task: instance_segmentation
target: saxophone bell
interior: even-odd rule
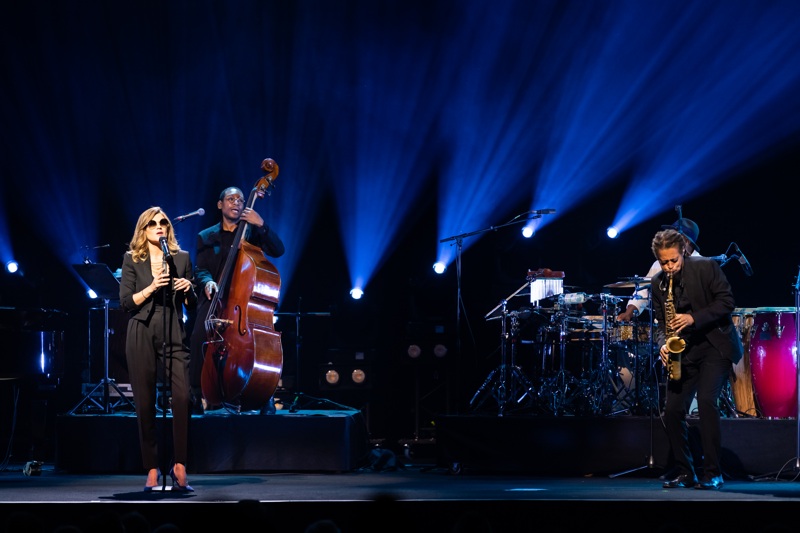
[[[685,340],[679,337],[675,336],[667,339],[666,344],[667,348],[670,353],[680,353],[685,350],[686,344]]]

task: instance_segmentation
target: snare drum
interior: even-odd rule
[[[795,307],[777,308],[764,308],[754,308],[753,319],[750,334],[749,352],[754,392],[763,416],[770,418],[792,418],[797,416],[797,381]]]
[[[602,341],[603,325],[603,316],[586,315],[580,318],[576,328],[569,329],[567,337],[569,341]]]

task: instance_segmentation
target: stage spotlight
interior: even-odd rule
[[[355,368],[351,374],[351,378],[353,382],[357,385],[362,385],[366,379],[366,375],[365,371],[359,368]]]
[[[612,227],[607,228],[606,233],[609,238],[614,239],[618,236],[618,230],[612,226]]]
[[[19,270],[19,265],[16,261],[12,260],[11,260],[6,263],[6,271],[12,274],[17,273]]]
[[[446,265],[441,262],[437,262],[433,264],[433,269],[436,274],[443,274],[446,270]]]
[[[90,289],[87,290],[87,295],[92,299],[96,299],[98,296],[96,292],[90,288]]]
[[[359,288],[353,288],[350,292],[351,297],[356,300],[361,299],[363,295],[363,290]]]
[[[418,359],[421,354],[421,349],[417,344],[413,344],[408,347],[407,352],[408,356],[413,359]]]
[[[328,385],[334,386],[338,384],[340,380],[340,376],[338,371],[334,369],[328,369],[325,374],[325,380]]]
[[[447,347],[442,344],[436,344],[433,350],[435,357],[440,358],[442,358],[446,356],[447,352],[448,352]]]
[[[522,228],[522,233],[523,237],[528,238],[532,238],[535,234],[535,229],[531,226],[526,226]]]

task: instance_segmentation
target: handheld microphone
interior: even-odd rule
[[[163,252],[164,258],[166,262],[166,258],[170,256],[170,254],[167,242],[167,237],[163,236],[159,238],[159,241]]]
[[[739,255],[738,260],[742,267],[746,276],[753,276],[753,271],[752,267],[740,248],[736,244],[736,249]]]
[[[179,223],[186,219],[191,217],[194,216],[201,216],[205,214],[205,212],[203,208],[202,208],[190,213],[176,217],[174,218],[174,222]]]

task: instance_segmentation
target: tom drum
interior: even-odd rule
[[[792,418],[797,416],[797,383],[795,307],[776,308],[762,308],[754,308],[750,339],[749,355],[755,398],[760,406],[762,415],[768,418]]]

